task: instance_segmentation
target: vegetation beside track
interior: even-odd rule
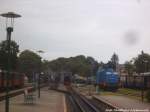
[[[119,95],[123,96],[138,100],[141,100],[141,90],[134,89],[124,88],[120,88],[116,91],[106,91],[101,89],[99,93],[96,93],[95,89],[96,91],[96,88],[92,85],[81,85],[83,86],[75,87],[76,89],[77,90],[81,93],[88,96],[89,94],[92,95],[96,95],[94,94],[99,95],[110,95],[121,96]],[[144,101],[148,101],[146,99],[146,95],[147,91],[145,89],[144,94]]]
[[[118,93],[131,96],[137,96],[137,97],[141,96],[141,90],[130,89],[126,88],[121,88],[119,89],[118,89],[117,93]]]

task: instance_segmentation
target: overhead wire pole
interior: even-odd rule
[[[40,75],[42,74],[41,71],[41,62],[40,65],[38,77],[38,97],[39,99],[41,95],[40,92],[40,86],[41,84],[40,77],[41,79]],[[44,51],[40,50],[36,51],[39,53],[44,53]]]
[[[10,12],[1,14],[0,15],[1,16],[6,18],[6,24],[7,38],[7,42],[6,40],[7,44],[7,67],[6,82],[6,89],[5,104],[5,112],[9,112],[9,88],[10,84],[9,86],[10,74],[10,67],[11,61],[10,57],[11,51],[11,34],[13,31],[14,18],[22,17],[21,16],[21,15],[13,13],[14,12]],[[10,21],[8,21],[9,18]],[[9,24],[7,23],[10,22]]]
[[[9,92],[9,88],[10,84],[9,86],[10,74],[10,51],[11,37],[11,32],[13,32],[13,28],[9,27],[7,29],[7,49],[8,47],[7,51],[8,49],[7,62],[7,71],[6,80],[7,78],[6,83],[6,105],[5,103],[6,106],[5,111],[8,112],[9,112],[9,95],[8,97]]]
[[[90,75],[89,82],[90,83],[89,88],[89,92],[88,92],[90,97],[91,94],[92,96],[91,87],[90,87],[92,84],[92,79],[93,73],[94,63],[91,59],[90,62],[91,66],[89,67],[91,67],[90,71]]]
[[[141,91],[142,103],[144,100],[144,92],[145,86],[144,81],[145,83],[144,77],[144,73],[142,73],[142,91]],[[147,65],[148,61],[147,60],[143,60],[143,64],[145,65],[144,68],[144,72],[148,72],[148,70],[147,67],[148,69]]]

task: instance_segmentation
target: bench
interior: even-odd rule
[[[24,103],[27,104],[34,104],[36,100],[36,96],[33,92],[29,93],[28,94],[28,90],[24,90]]]

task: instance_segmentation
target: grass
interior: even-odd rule
[[[100,95],[110,95],[121,96],[125,96],[133,99],[140,100],[141,100],[141,90],[135,89],[124,88],[120,88],[115,92],[109,91],[105,91],[101,89],[100,91]],[[95,87],[92,85],[85,85],[81,87],[78,87],[78,90],[83,93],[88,93],[90,87],[90,92],[91,90],[92,94],[96,94],[95,91]],[[146,93],[146,91],[143,92]],[[146,101],[146,99],[143,100]]]
[[[125,88],[121,88],[119,89],[118,89],[117,93],[118,91],[118,93],[132,96],[137,96],[137,97],[141,96],[141,91],[139,90],[131,89]]]
[[[118,91],[118,93],[135,99],[141,100],[141,90],[131,89],[125,88],[121,88],[119,89],[118,89],[117,93]],[[146,92],[148,91],[144,91],[144,101],[146,101],[146,97],[145,99],[146,96]]]
[[[114,95],[119,96],[117,95],[121,96],[119,95],[124,96],[134,99],[139,100],[141,100],[141,90],[130,89],[126,88],[121,88],[119,89],[115,92],[101,91],[101,95]],[[146,101],[145,97],[144,100],[145,101]],[[146,91],[145,92],[146,94]]]

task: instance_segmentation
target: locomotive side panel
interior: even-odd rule
[[[110,89],[118,89],[119,83],[119,77],[117,73],[116,73],[111,69],[107,68],[107,69],[98,70],[96,79],[96,83],[101,87],[99,88]]]

